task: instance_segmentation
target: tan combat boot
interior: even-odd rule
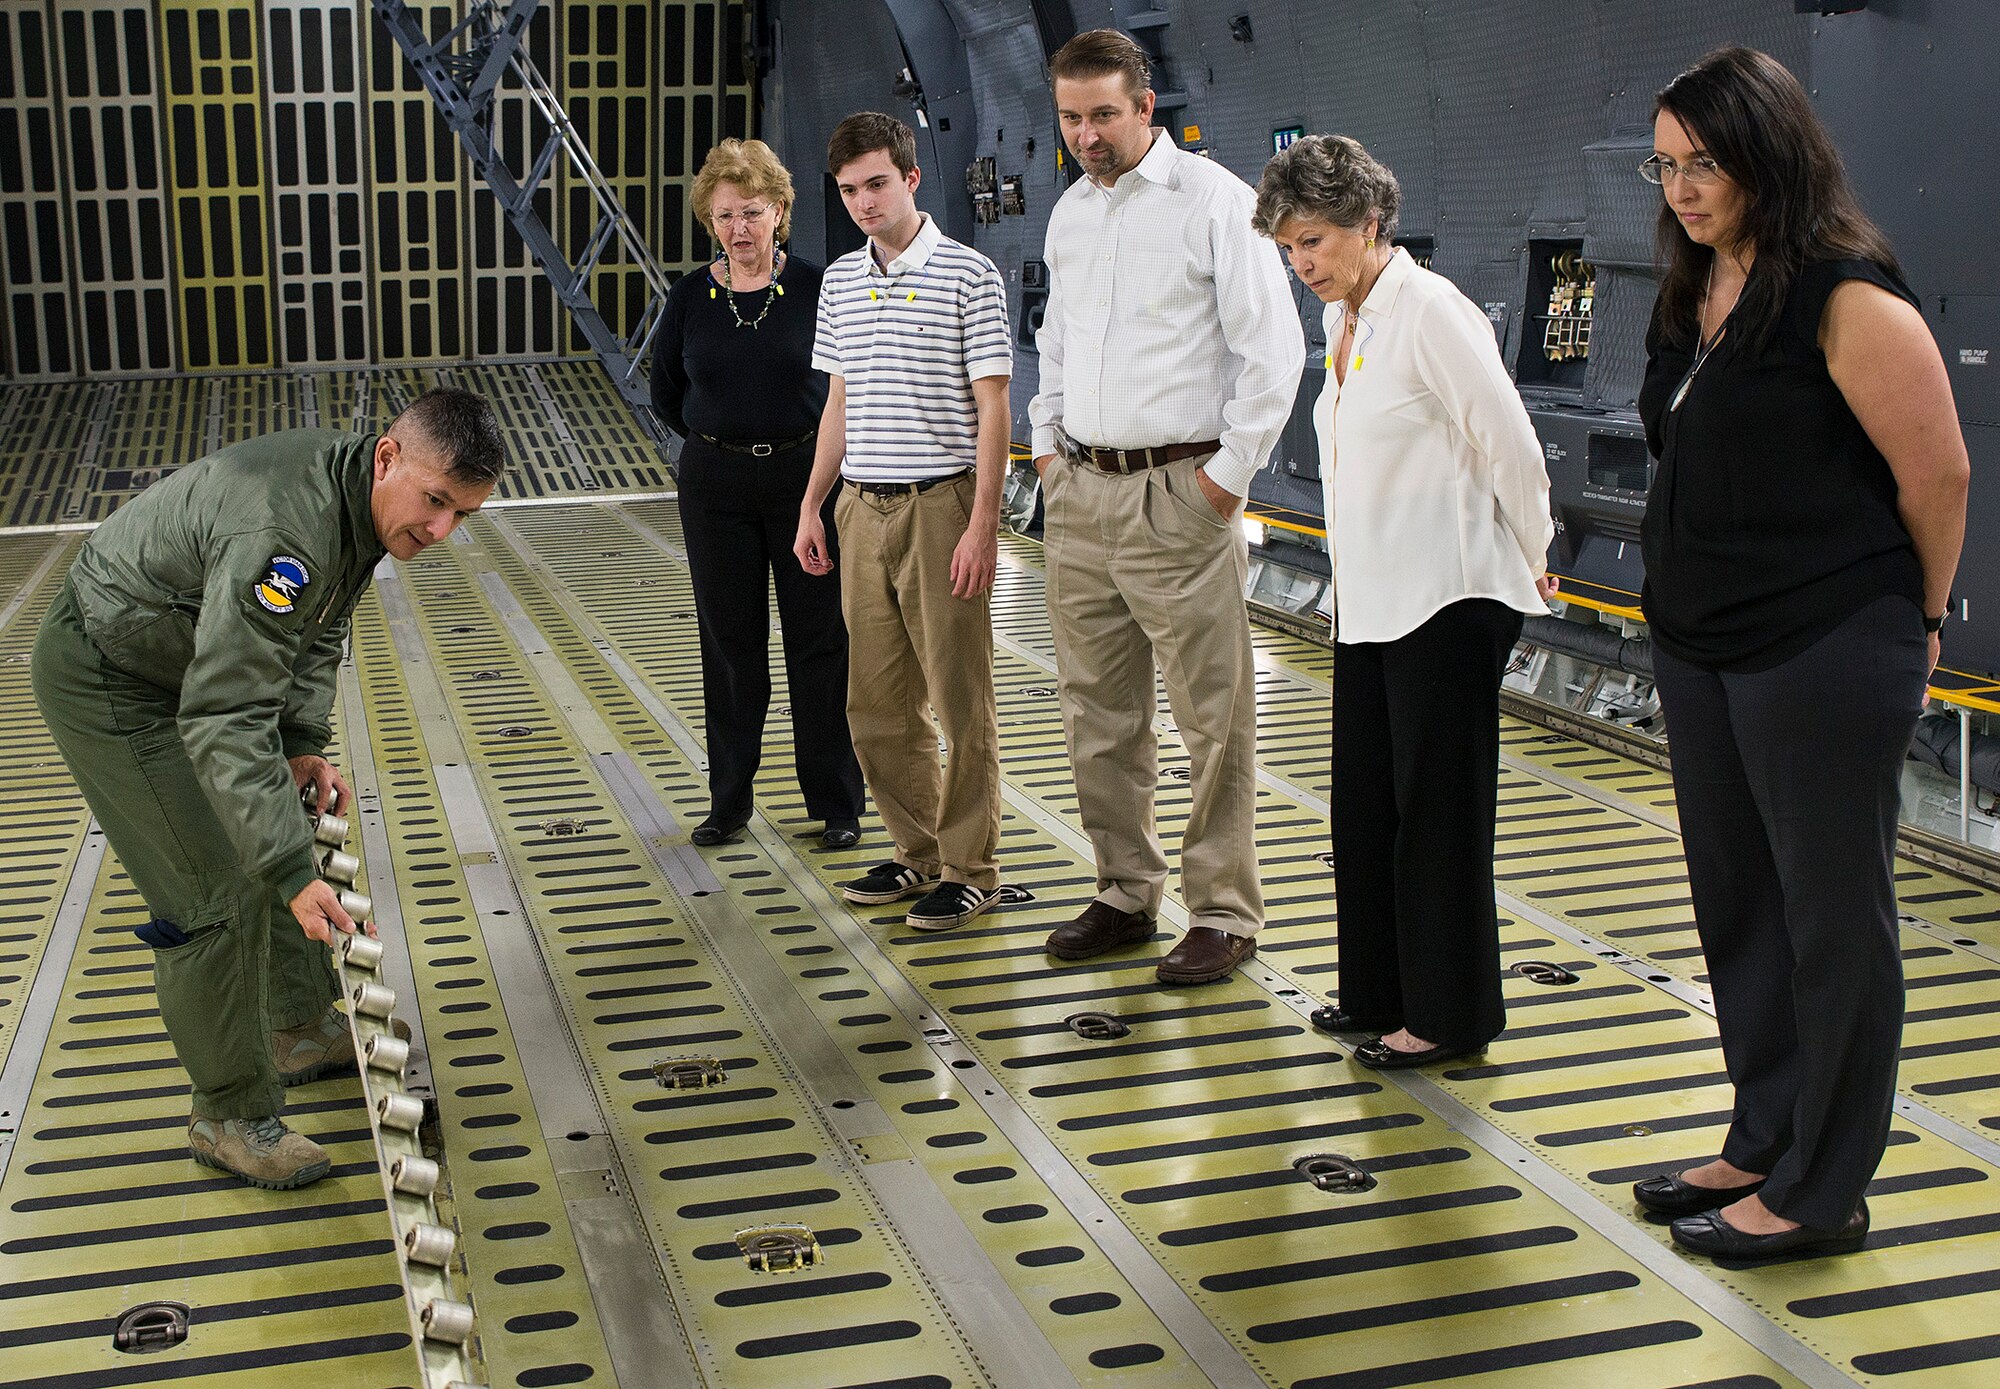
[[[281,1084],[288,1087],[304,1084],[326,1075],[350,1073],[356,1069],[356,1057],[347,1015],[331,1007],[322,1017],[301,1027],[277,1031],[272,1034],[272,1054]],[[392,1035],[407,1042],[413,1036],[408,1024],[399,1019],[392,1019]]]
[[[189,1126],[189,1151],[198,1163],[234,1174],[257,1188],[285,1190],[309,1185],[327,1174],[331,1157],[318,1144],[289,1129],[277,1115],[253,1119],[215,1120],[194,1116]]]

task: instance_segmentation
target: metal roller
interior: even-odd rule
[[[329,811],[320,813],[315,821],[314,837],[316,844],[329,849],[338,849],[344,845],[350,832],[349,821]]]
[[[397,999],[395,991],[383,985],[365,981],[356,985],[350,997],[351,1006],[357,1014],[384,1020],[388,1019],[394,1010]]]
[[[350,967],[371,972],[378,967],[383,957],[384,948],[380,940],[357,933],[341,937],[340,947],[342,963]]]
[[[435,1161],[415,1155],[399,1155],[392,1162],[389,1173],[392,1186],[397,1192],[419,1198],[429,1198],[441,1179],[441,1169]]]
[[[338,900],[343,910],[358,924],[365,922],[372,914],[372,898],[366,894],[352,889],[341,889],[337,894]]]
[[[424,1112],[422,1101],[411,1096],[399,1094],[385,1094],[378,1098],[375,1106],[378,1119],[382,1127],[408,1133],[415,1133],[420,1127]]]
[[[434,1224],[420,1223],[410,1227],[404,1234],[403,1243],[407,1258],[412,1262],[442,1268],[451,1261],[456,1245],[456,1234],[451,1230]]]
[[[371,1037],[365,1047],[364,1054],[367,1067],[372,1070],[401,1076],[407,1066],[411,1044],[386,1033]]]
[[[471,1336],[474,1326],[474,1310],[464,1303],[434,1298],[419,1313],[425,1339],[462,1346]]]
[[[486,1385],[454,1380],[447,1383],[444,1389],[489,1389]]]
[[[329,849],[320,862],[320,876],[339,887],[351,887],[360,871],[361,865],[359,858],[338,849]]]

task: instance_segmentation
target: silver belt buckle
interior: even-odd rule
[[[772,456],[775,447],[767,443],[752,444],[749,450],[752,456],[761,457]]]

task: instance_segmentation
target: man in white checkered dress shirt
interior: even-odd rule
[[[1151,938],[1168,874],[1152,811],[1156,785],[1155,668],[1164,674],[1173,719],[1186,746],[1193,794],[1180,853],[1189,932],[1158,966],[1162,983],[1198,983],[1225,977],[1252,954],[1264,914],[1255,842],[1254,667],[1244,596],[1248,550],[1234,518],[1291,414],[1305,355],[1301,323],[1275,246],[1252,231],[1253,190],[1218,164],[1183,151],[1150,123],[1154,102],[1146,56],[1129,35],[1101,29],[1071,39],[1050,64],[1065,144],[1086,174],[1057,203],[1046,238],[1051,291],[1039,337],[1042,388],[1030,406],[1035,461],[1045,491],[1048,585],[1066,727],[1083,819],[1095,851],[1099,893],[1083,914],[1048,937],[1049,954],[1076,960]]]

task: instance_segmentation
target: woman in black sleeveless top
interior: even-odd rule
[[[1645,594],[1697,927],[1704,947],[1735,1106],[1719,1159],[1637,1184],[1640,1204],[1674,1216],[1673,1239],[1691,1251],[1740,1259],[1859,1246],[1869,1227],[1862,1194],[1885,1148],[1895,1084],[1903,994],[1892,869],[1901,764],[1933,669],[1964,528],[1968,462],[1942,360],[1886,241],[1857,205],[1831,141],[1795,78],[1768,55],[1737,47],[1712,53],[1660,92],[1649,178],[1664,185],[1659,237],[1667,270],[1651,328],[1640,408],[1657,465],[1643,526]]]
[[[684,276],[672,287],[652,353],[651,402],[664,423],[683,440],[678,469],[679,507],[701,644],[711,809],[690,840],[705,847],[732,842],[750,820],[771,690],[767,592],[776,592],[789,686],[796,773],[808,817],[823,821],[822,844],[839,849],[855,844],[865,794],[846,719],[848,644],[837,577],[807,575],[790,552],[812,462],[817,424],[828,390],[826,376],[810,366],[822,269],[785,253],[794,190],[789,174],[763,141],[728,139],[709,153],[693,185],[694,212],[713,232],[720,251],[707,267]],[[831,500],[825,518],[832,541]]]

